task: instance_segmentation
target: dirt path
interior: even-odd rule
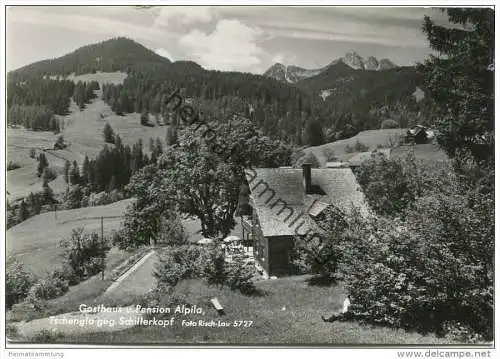
[[[34,320],[27,322],[15,322],[9,324],[17,329],[18,337],[12,341],[19,340],[28,341],[45,330],[53,333],[74,334],[80,334],[98,332],[112,332],[126,329],[134,326],[143,316],[134,311],[135,305],[127,307],[114,307],[106,306],[107,311],[92,313],[88,313],[84,311],[71,312],[49,317]],[[116,280],[106,291],[101,298],[112,299],[114,298],[119,299],[126,297],[135,295],[140,296],[146,294],[156,286],[156,280],[153,275],[154,267],[158,261],[158,257],[155,251],[153,249]]]
[[[150,290],[148,284],[156,284],[153,275],[153,270],[158,258],[155,251],[151,250],[129,269],[123,274],[108,288],[104,294],[106,296],[114,292],[128,292],[136,289],[137,294],[143,294],[141,288],[147,289],[146,292]],[[146,286],[142,285],[146,282]]]

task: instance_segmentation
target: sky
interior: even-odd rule
[[[144,9],[126,6],[13,6],[6,10],[7,71],[12,70],[39,60],[59,57],[82,46],[121,36],[131,38],[172,61],[183,60],[195,61],[207,69],[261,73],[277,62],[314,69],[325,65],[353,50],[364,57],[371,56],[389,59],[398,65],[413,65],[424,60],[430,53],[427,41],[420,28],[426,13],[439,24],[447,24],[446,17],[435,9],[416,7],[316,7],[212,6],[160,6]]]

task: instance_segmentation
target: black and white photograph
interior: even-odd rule
[[[6,348],[97,346],[199,347],[300,348],[398,347],[393,357],[435,357],[494,358],[495,210],[495,95],[495,7],[491,4],[468,6],[407,5],[384,6],[262,2],[242,5],[230,2],[129,4],[90,2],[86,5],[33,4],[5,4],[4,117],[4,264],[4,320]]]

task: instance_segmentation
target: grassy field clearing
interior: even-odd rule
[[[202,308],[206,314],[177,315],[173,327],[140,326],[113,333],[96,333],[63,337],[57,341],[62,343],[123,344],[186,344],[190,343],[219,344],[280,344],[284,345],[315,344],[445,344],[447,340],[438,338],[433,335],[424,336],[420,334],[382,327],[374,327],[352,322],[324,323],[320,318],[322,314],[327,315],[340,308],[344,295],[341,286],[331,286],[311,285],[307,275],[257,282],[257,287],[261,294],[256,296],[244,296],[238,292],[232,292],[226,288],[220,289],[207,286],[202,280],[188,280],[180,283],[175,289],[175,294],[184,296],[192,304]],[[182,320],[200,321],[220,320],[231,323],[231,327],[194,327],[182,326]],[[219,316],[208,301],[216,296],[225,308],[226,315]],[[235,320],[254,321],[250,327],[232,327]],[[167,314],[163,318],[170,318],[173,314]]]
[[[374,150],[379,146],[390,147],[391,144],[396,143],[398,139],[404,137],[407,129],[384,129],[382,130],[374,130],[362,131],[355,136],[350,138],[337,141],[318,146],[306,148],[305,152],[311,151],[318,159],[321,165],[325,166],[328,161],[325,152],[333,153],[337,160],[343,161],[347,161],[358,152],[348,153],[345,150],[346,146],[354,147],[357,141],[369,147],[369,150]],[[408,145],[400,146],[393,148],[391,152],[391,157],[398,158],[403,158],[412,150],[417,160],[421,160],[434,162],[439,161],[447,161],[448,159],[444,151],[439,148],[437,144],[418,144],[413,146]]]
[[[113,113],[110,107],[101,99],[102,91],[96,91],[97,98],[92,100],[83,111],[80,111],[76,104],[71,100],[68,116],[55,116],[65,123],[60,134],[55,134],[48,131],[29,131],[22,128],[7,128],[7,161],[13,161],[18,163],[23,167],[7,172],[7,180],[8,200],[12,201],[26,196],[41,189],[42,181],[36,175],[37,160],[29,157],[30,148],[35,148],[38,155],[44,148],[50,166],[58,172],[60,178],[49,184],[55,193],[60,193],[66,187],[62,178],[65,160],[77,161],[81,167],[86,154],[91,158],[100,152],[105,144],[102,134],[106,121],[112,126],[116,134],[119,134],[124,144],[132,145],[142,138],[145,153],[149,153],[149,140],[159,138],[164,142],[166,131],[166,127],[148,127],[140,125],[140,114],[135,113],[118,116]],[[95,80],[101,83],[121,84],[127,75],[120,72],[115,73],[103,73],[89,74],[67,77],[75,81],[88,81]],[[69,146],[64,150],[51,150],[59,135],[62,135]],[[150,116],[150,123],[155,123],[154,117]]]
[[[9,229],[6,233],[7,258],[14,257],[22,262],[29,271],[41,278],[60,265],[61,261],[60,255],[62,252],[59,246],[60,241],[71,236],[72,229],[82,226],[87,231],[96,231],[100,234],[100,216],[109,217],[104,219],[104,229],[105,235],[110,233],[114,229],[118,229],[122,220],[122,216],[130,200],[124,200],[104,206],[89,207],[71,210],[57,211],[57,218],[54,212],[44,213],[33,217]],[[114,256],[113,251],[109,256]]]
[[[73,81],[76,83],[80,81],[87,82],[92,81],[96,81],[100,83],[100,84],[105,83],[113,84],[117,85],[122,84],[126,77],[127,77],[127,73],[121,72],[120,71],[114,72],[102,72],[98,71],[93,74],[91,73],[79,75],[72,74],[65,77],[65,79]],[[56,79],[58,76],[50,76],[51,79]]]
[[[306,148],[305,151],[312,151],[322,165],[326,165],[327,159],[324,153],[326,151],[332,152],[337,156],[342,156],[346,154],[345,149],[347,145],[352,146],[358,141],[371,148],[371,150],[375,149],[378,145],[387,146],[391,140],[394,140],[400,136],[405,134],[406,130],[404,129],[386,129],[382,130],[373,130],[363,131],[350,138],[328,143],[320,146]]]

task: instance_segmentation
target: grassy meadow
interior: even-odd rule
[[[448,340],[431,335],[424,335],[383,327],[376,327],[355,322],[324,323],[319,316],[329,314],[340,309],[345,295],[340,285],[315,285],[308,275],[256,282],[259,295],[245,296],[238,292],[234,292],[225,287],[221,289],[207,286],[202,280],[186,280],[176,286],[173,294],[184,297],[189,303],[202,308],[205,314],[175,315],[175,323],[172,327],[146,326],[138,326],[118,332],[84,334],[61,337],[55,341],[60,343],[101,344],[221,344],[244,345],[248,344],[309,345],[327,344],[334,345],[359,344],[447,344]],[[250,327],[217,327],[211,328],[182,326],[182,320],[198,321],[199,319],[230,322],[239,321],[253,321]],[[209,301],[216,296],[224,308],[225,315],[219,316]],[[137,299],[130,298],[129,302],[121,304],[138,304]],[[173,314],[167,314],[163,318],[170,318]]]
[[[104,216],[104,231],[105,235],[120,227],[122,216],[130,200],[123,200],[109,205],[83,208],[53,212],[49,212],[34,216],[6,231],[6,252],[8,258],[15,258],[21,261],[26,269],[38,277],[43,277],[59,266],[62,261],[60,257],[62,250],[59,246],[60,241],[71,236],[73,228],[84,227],[86,232],[96,231],[100,234],[100,217]],[[112,250],[108,257],[115,255],[115,250]]]

